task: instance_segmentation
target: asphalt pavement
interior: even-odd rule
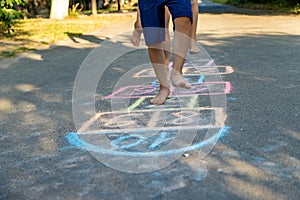
[[[199,88],[198,103],[201,108],[200,116],[204,125],[207,125],[205,119],[217,118],[219,112],[212,113],[207,107],[212,105],[211,99],[203,91],[212,74],[217,72],[221,82],[211,84],[226,84],[223,94],[227,118],[223,125],[228,128],[211,151],[204,157],[199,157],[197,148],[186,151],[173,162],[159,169],[143,173],[131,173],[116,169],[110,163],[102,162],[92,153],[84,149],[80,140],[73,141],[79,128],[74,119],[74,102],[97,110],[100,124],[107,132],[113,144],[125,149],[125,156],[139,155],[140,162],[130,168],[141,170],[159,164],[151,160],[143,160],[133,147],[143,144],[148,145],[144,136],[136,135],[150,128],[155,131],[157,121],[154,116],[146,126],[141,123],[133,131],[135,138],[130,133],[118,138],[111,128],[116,124],[110,120],[117,116],[119,125],[132,127],[130,122],[154,115],[158,111],[164,113],[165,120],[175,124],[176,119],[168,119],[169,116],[177,117],[177,106],[171,109],[166,106],[173,104],[171,97],[162,111],[148,104],[148,96],[143,96],[156,85],[150,71],[139,71],[149,62],[146,50],[142,48],[133,50],[128,39],[135,19],[135,13],[124,13],[133,17],[126,20],[77,37],[62,41],[49,48],[27,53],[16,58],[0,60],[0,199],[106,199],[110,200],[137,199],[231,199],[281,199],[298,200],[300,195],[300,103],[299,99],[300,83],[300,16],[280,14],[242,9],[215,4],[205,1],[200,5],[197,40],[203,48],[201,55],[214,63],[195,86]],[[78,77],[80,69],[90,64],[103,69],[103,78],[95,88],[94,100],[96,105],[90,107],[90,102],[83,99],[74,99],[74,90],[78,82],[88,85],[95,80],[87,75],[82,83]],[[137,101],[129,87],[113,90],[120,83],[134,82],[141,84],[135,91],[142,97]],[[100,150],[107,160],[115,155],[111,151]],[[122,160],[123,164],[113,159],[120,169],[131,161]],[[181,113],[192,113],[196,110],[187,106]],[[160,141],[155,144],[163,144],[167,136],[160,133]],[[120,100],[128,104],[116,112]],[[132,114],[136,108],[139,115],[127,115],[130,110]],[[103,65],[109,60],[113,60],[108,67]],[[116,51],[122,52],[121,57],[112,57],[118,55]],[[157,151],[165,154],[172,151]],[[81,91],[84,98],[87,91]],[[92,69],[87,69],[89,73],[93,74]],[[139,75],[139,79],[130,79]],[[90,112],[82,113],[93,116]],[[156,148],[153,142],[150,147]],[[130,92],[129,100],[122,100],[127,98]]]

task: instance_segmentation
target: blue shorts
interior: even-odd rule
[[[138,3],[140,11],[141,22],[145,39],[146,45],[148,46],[165,40],[165,6],[167,6],[172,16],[172,20],[173,20],[179,17],[189,17],[192,23],[193,16],[192,18],[191,0],[139,0]]]

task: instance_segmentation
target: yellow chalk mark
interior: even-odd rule
[[[145,97],[142,97],[139,99],[133,104],[129,107],[128,106],[127,111],[132,111],[133,110],[141,104],[145,99]]]

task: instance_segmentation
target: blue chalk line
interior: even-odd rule
[[[118,151],[106,149],[99,147],[89,143],[85,142],[82,140],[80,138],[75,132],[70,132],[66,137],[67,140],[70,144],[75,146],[84,150],[95,152],[95,153],[106,154],[117,156],[121,156],[140,157],[150,157],[165,156],[170,155],[179,154],[200,149],[200,148],[210,144],[212,142],[219,140],[219,139],[224,137],[228,134],[230,130],[230,126],[224,126],[215,133],[209,138],[203,141],[198,143],[191,146],[170,150],[160,151],[144,152],[146,153],[138,152]]]

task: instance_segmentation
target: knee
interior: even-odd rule
[[[193,13],[194,12],[199,12],[198,3],[198,1],[197,0],[193,0],[191,3]]]
[[[196,0],[192,0],[191,3],[192,6],[198,5],[198,1]]]
[[[150,52],[157,53],[161,51],[162,51],[163,47],[163,42],[159,42],[159,43],[152,44],[148,46],[148,51]]]
[[[176,27],[182,27],[187,28],[191,27],[192,22],[190,18],[188,17],[179,17],[174,20],[175,26]]]

